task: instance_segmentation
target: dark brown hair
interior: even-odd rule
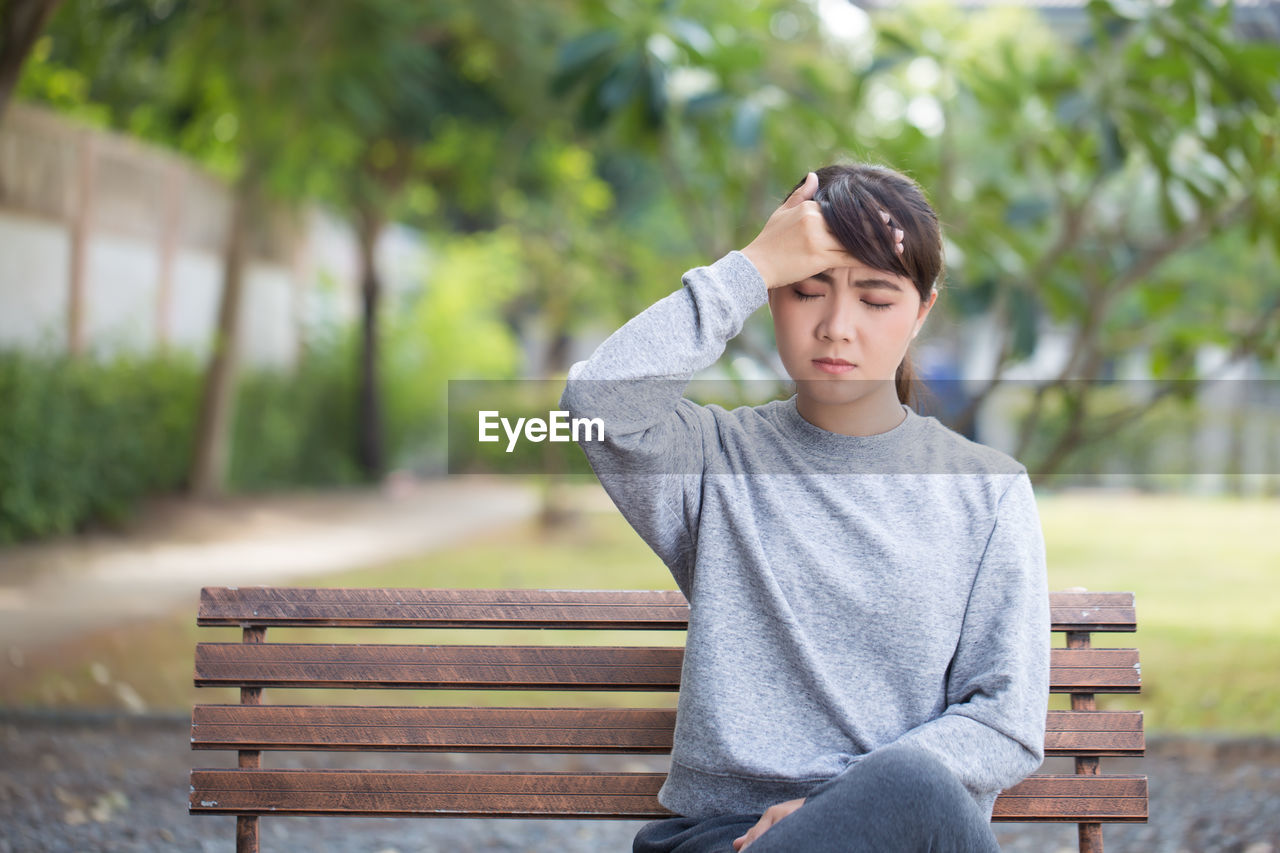
[[[907,277],[915,284],[922,303],[927,301],[935,285],[940,286],[944,264],[942,238],[938,217],[928,202],[922,189],[914,180],[891,168],[870,164],[832,164],[816,170],[819,186],[814,196],[832,233],[848,252],[868,266]],[[915,407],[915,378],[909,350],[895,374],[895,386],[900,402]],[[896,227],[904,232],[902,254],[896,253],[892,230]],[[887,226],[879,214],[880,209],[886,211],[892,220]],[[791,191],[804,184],[803,178]]]

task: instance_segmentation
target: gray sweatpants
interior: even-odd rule
[[[878,751],[856,763],[839,776],[814,788],[801,808],[774,824],[748,847],[746,853],[925,853],[998,853],[999,848],[989,822],[961,783],[936,759],[920,751],[904,747],[890,747]],[[742,813],[717,816],[701,820],[684,816],[654,821],[642,827],[633,841],[633,853],[734,853],[731,841],[749,831],[762,815]]]

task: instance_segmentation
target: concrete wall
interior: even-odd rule
[[[148,352],[164,344],[206,358],[216,327],[231,195],[226,185],[169,152],[116,134],[80,126],[52,113],[23,104],[13,104],[0,127],[0,348],[63,351],[74,348],[96,358],[123,351]],[[275,210],[255,233],[242,306],[240,349],[245,365],[287,367],[295,363],[308,322],[348,323],[358,315],[358,256],[353,232],[344,222],[320,209],[295,214]],[[386,230],[377,251],[388,294],[422,286],[424,240],[410,229],[394,227]]]

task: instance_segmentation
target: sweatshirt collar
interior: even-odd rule
[[[913,448],[921,417],[908,405],[900,404],[906,416],[902,422],[886,432],[863,436],[856,436],[828,431],[811,423],[800,414],[797,407],[797,395],[793,395],[779,405],[781,425],[785,433],[799,445],[824,457],[839,457],[846,454],[900,459]]]

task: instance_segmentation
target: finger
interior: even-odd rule
[[[740,851],[744,849],[758,837],[761,833],[761,822],[758,821],[753,827],[733,842],[735,850]],[[762,815],[761,821],[764,819]]]
[[[789,208],[797,206],[802,202],[812,198],[817,189],[818,181],[815,173],[811,171],[806,174],[804,182],[794,191],[783,204],[783,208]]]

